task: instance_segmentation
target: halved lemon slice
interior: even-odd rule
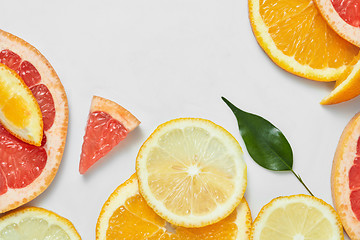
[[[274,199],[263,207],[254,222],[251,231],[251,240],[275,240],[319,240],[323,239],[330,240],[337,240],[344,239],[342,227],[339,217],[335,210],[328,204],[322,200],[308,195],[301,195],[286,196]]]
[[[43,135],[43,122],[40,108],[35,98],[30,90],[16,72],[12,70],[5,65],[0,63],[0,123],[12,134],[23,141],[40,147]]]
[[[27,240],[42,239],[46,240],[50,239],[75,240],[81,240],[80,236],[73,225],[70,221],[50,211],[41,208],[31,207],[26,208],[21,208],[10,213],[0,218],[0,240],[12,240],[16,239]]]
[[[247,184],[246,165],[243,159],[243,153],[239,144],[232,135],[223,128],[208,120],[193,118],[185,118],[172,120],[161,125],[155,130],[142,146],[137,157],[136,167],[141,193],[148,204],[157,214],[172,224],[185,227],[202,227],[222,220],[232,212],[241,201]]]

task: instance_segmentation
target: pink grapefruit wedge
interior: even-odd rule
[[[96,96],[94,96],[92,100],[91,106],[84,138],[80,160],[79,170],[80,174],[84,174],[92,165],[109,152],[121,141],[127,136],[127,134],[138,126],[140,122],[137,118],[124,108],[116,103],[107,99]]]

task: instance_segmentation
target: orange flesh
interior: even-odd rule
[[[146,203],[142,196],[138,194],[130,198],[126,201],[125,206],[121,206],[114,212],[109,221],[109,227],[106,234],[106,239],[110,240],[117,239],[148,239],[152,240],[163,239],[170,239],[174,240],[187,239],[197,240],[216,239],[221,240],[236,239],[237,230],[237,226],[234,222],[236,218],[236,210],[229,216],[223,220],[215,224],[200,228],[189,228],[170,226],[171,225],[158,216]]]
[[[359,53],[359,49],[337,35],[327,24],[318,11],[312,0],[295,0],[289,1],[267,0],[260,0],[260,13],[265,23],[269,28],[269,32],[275,43],[279,49],[289,56],[293,56],[295,60],[304,65],[308,65],[316,69],[327,68],[325,67],[336,68],[350,64],[354,57]]]
[[[17,127],[20,128],[24,128],[28,123],[30,119],[31,114],[27,108],[27,106],[26,102],[22,97],[18,96],[15,95],[15,96],[9,99],[3,106],[3,110],[5,117]]]

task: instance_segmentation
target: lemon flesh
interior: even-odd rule
[[[264,206],[254,223],[252,231],[252,239],[261,240],[271,240],[275,239],[280,240],[319,240],[323,239],[332,240],[336,240],[343,239],[342,227],[337,214],[331,206],[319,199],[305,195],[295,195],[288,197],[281,197],[276,199]]]
[[[50,224],[45,220],[40,218],[30,217],[21,220],[18,224],[14,223],[7,226],[0,232],[0,240],[12,240],[16,239],[27,240],[34,240],[32,239],[40,240],[57,239],[66,240],[70,240],[69,235],[61,228],[57,225]]]
[[[140,151],[137,160],[137,171],[142,192],[149,205],[161,216],[173,224],[188,227],[198,227],[219,221],[231,213],[243,196],[246,186],[246,168],[240,146],[234,138],[224,129],[207,120],[199,119],[177,119],[161,125],[149,138]]]

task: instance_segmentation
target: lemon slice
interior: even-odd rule
[[[0,123],[12,134],[23,141],[40,147],[43,135],[43,122],[40,108],[35,98],[30,90],[19,76],[12,70],[3,64],[0,64]]]
[[[12,240],[16,239],[27,240],[35,240],[33,239],[44,240],[56,239],[67,240],[80,240],[81,238],[74,227],[72,223],[68,220],[50,211],[41,208],[29,207],[16,210],[0,218],[0,240]]]
[[[141,193],[149,206],[164,219],[175,225],[186,227],[202,227],[220,221],[230,214],[241,201],[247,184],[246,165],[243,159],[243,153],[240,146],[233,136],[223,128],[207,120],[192,118],[172,120],[161,125],[155,130],[142,146],[137,156],[136,167]]]
[[[334,209],[330,205],[319,199],[308,195],[295,195],[287,197],[280,197],[272,200],[271,202],[264,206],[253,223],[250,240],[320,240],[324,239],[329,240],[337,240],[344,239],[342,227],[338,216]]]

